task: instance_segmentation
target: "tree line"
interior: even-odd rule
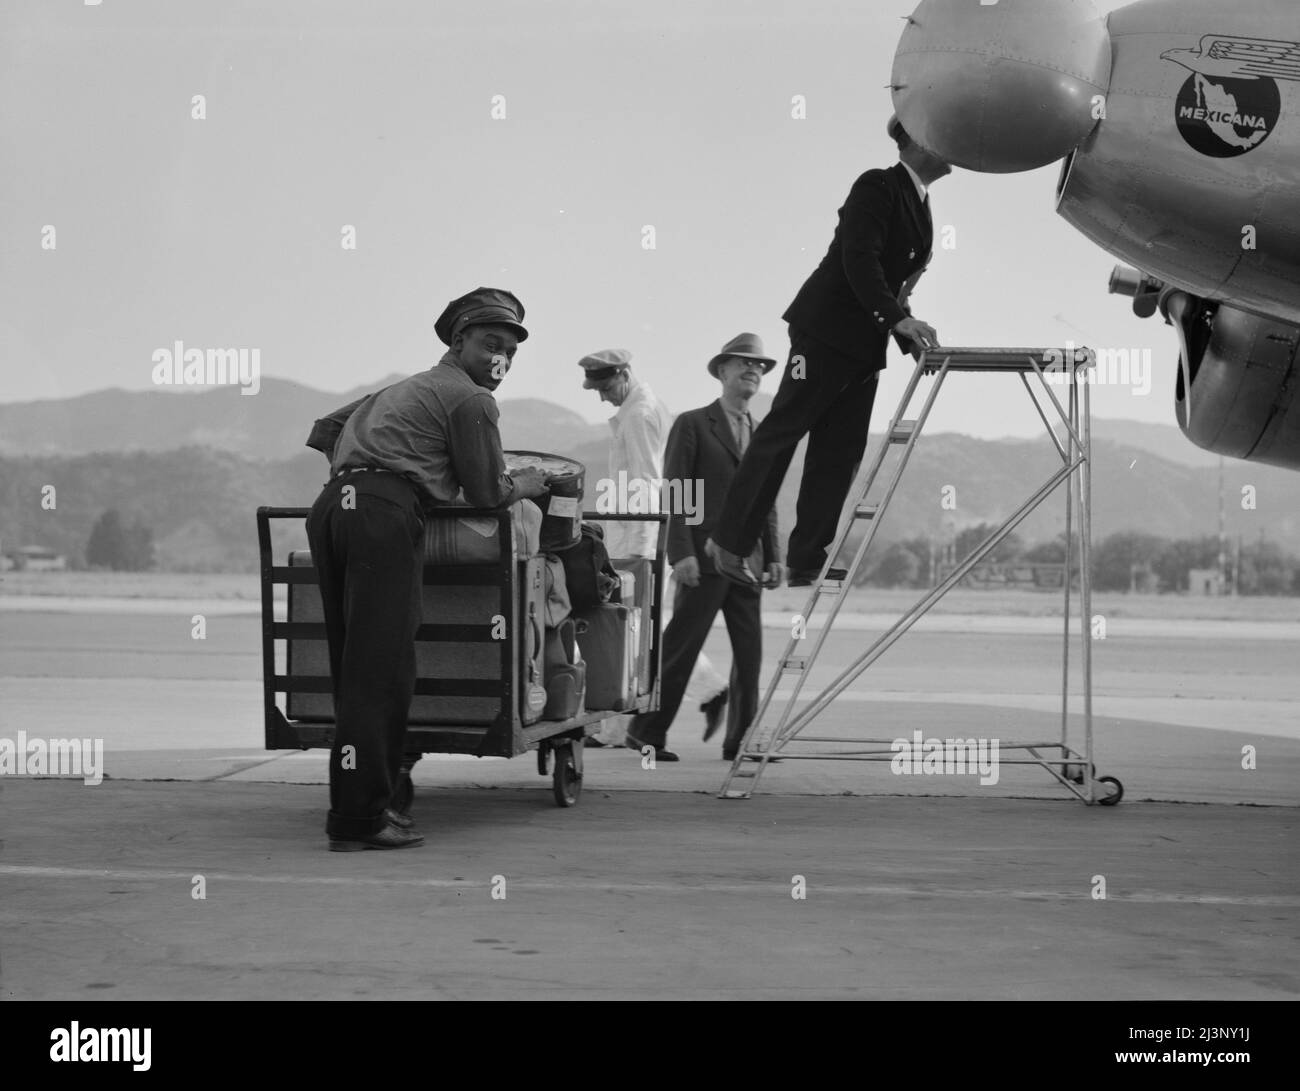
[[[1220,541],[1216,535],[1180,540],[1138,532],[1122,531],[1092,542],[1092,587],[1100,591],[1181,592],[1189,590],[1189,572],[1194,569],[1220,569]],[[897,541],[873,550],[858,573],[854,583],[867,586],[924,588],[935,585],[949,569],[989,537],[996,525],[983,523],[961,530],[951,543],[924,536]],[[1300,558],[1270,540],[1225,543],[1226,588],[1242,595],[1300,595]],[[1064,537],[1028,545],[1013,531],[984,560],[991,563],[1062,564],[1066,558]],[[1072,564],[1077,573],[1077,550]]]
[[[147,571],[155,566],[153,532],[138,516],[128,524],[117,509],[110,508],[102,513],[93,526],[85,548],[86,565],[91,568],[106,568],[116,571]]]

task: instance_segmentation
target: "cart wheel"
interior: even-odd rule
[[[1062,770],[1062,774],[1066,780],[1076,784],[1083,784],[1084,780],[1084,765],[1080,762],[1072,762],[1064,765]],[[1092,767],[1092,774],[1095,779],[1096,773],[1095,763]]]
[[[1102,806],[1116,806],[1123,797],[1123,786],[1117,778],[1108,776],[1097,778],[1096,783],[1109,785],[1113,786],[1111,792],[1103,798],[1096,801]]]
[[[413,784],[409,770],[402,769],[399,774],[390,803],[391,808],[399,814],[404,815],[409,814],[413,801]]]
[[[554,748],[553,792],[556,803],[561,807],[571,807],[577,803],[581,791],[582,775],[577,766],[571,743]]]

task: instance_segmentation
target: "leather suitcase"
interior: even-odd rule
[[[578,715],[584,710],[586,681],[586,663],[577,663],[555,668],[547,679],[546,687],[547,701],[541,717],[546,720],[565,720]]]
[[[519,561],[517,579],[521,597],[520,619],[524,631],[519,635],[521,654],[519,706],[522,722],[531,723],[540,718],[546,700],[543,679],[545,596],[542,557]],[[479,643],[416,640],[416,678],[498,681],[501,676],[501,663],[498,647]],[[428,624],[489,624],[500,611],[500,595],[496,585],[426,585],[423,589],[423,623]],[[501,697],[435,696],[416,694],[412,698],[409,721],[412,725],[486,725],[495,722],[500,711]],[[289,639],[287,669],[290,676],[329,676],[328,648],[325,639]],[[287,697],[287,718],[309,722],[333,722],[334,715],[331,693],[290,693]],[[298,622],[318,622],[324,619],[319,589],[315,584],[289,584],[288,620]],[[312,565],[309,551],[292,551],[289,558],[290,566]]]
[[[639,625],[639,610],[618,604],[602,604],[580,615],[587,624],[586,631],[578,635],[578,643],[587,668],[586,706],[588,710],[624,711],[634,703],[636,694],[635,626]]]
[[[575,619],[568,618],[555,627],[547,627],[545,634],[544,667],[547,702],[543,712],[543,720],[562,720],[578,715],[584,709],[586,680],[586,664],[582,660],[577,644]]]
[[[494,563],[499,560],[498,524],[496,519],[487,517],[465,517],[431,516],[425,519],[424,562],[431,565],[454,565]],[[518,557],[533,556],[539,552],[539,534],[543,512],[531,500],[522,499],[510,507],[513,540]]]
[[[535,556],[519,563],[519,583],[521,598],[520,620],[524,627],[521,643],[522,659],[520,669],[520,714],[522,723],[531,724],[542,718],[547,699],[544,670],[545,626],[547,611],[547,588],[545,576],[546,562],[544,556]]]
[[[634,579],[633,597],[624,599],[624,605],[635,605],[640,611],[640,620],[636,671],[638,696],[651,691],[650,659],[653,634],[650,627],[651,623],[654,583],[654,561],[648,558],[622,558],[614,561],[615,568],[622,573],[630,573]]]

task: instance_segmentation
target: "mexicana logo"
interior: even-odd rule
[[[1160,57],[1178,64],[1192,73],[1180,90],[1175,103],[1176,124],[1186,143],[1201,154],[1219,159],[1241,156],[1260,146],[1276,128],[1281,112],[1281,96],[1277,79],[1300,80],[1300,43],[1214,34],[1204,35],[1198,48],[1167,50]]]

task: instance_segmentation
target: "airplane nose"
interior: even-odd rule
[[[1098,122],[1110,78],[1111,48],[1105,21],[1090,0],[922,0],[906,26],[896,51],[891,84],[896,115],[915,142],[956,166],[987,173],[1011,173],[1038,168],[1060,159],[1081,142]]]

